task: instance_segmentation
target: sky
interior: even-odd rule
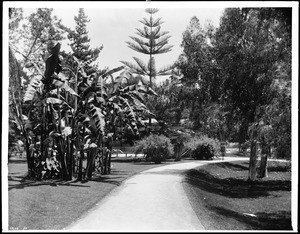
[[[90,21],[87,25],[88,35],[91,40],[89,45],[93,48],[104,45],[97,61],[100,68],[108,67],[112,68],[124,65],[119,61],[126,61],[134,63],[133,56],[141,59],[147,64],[149,56],[136,52],[127,46],[126,41],[134,42],[129,36],[136,36],[136,28],[144,28],[143,24],[138,21],[144,17],[149,19],[149,14],[145,12],[146,6],[137,7],[133,4],[129,7],[112,7],[104,8],[98,3],[95,7],[83,6],[86,15]],[[161,31],[169,31],[170,38],[169,45],[173,45],[172,51],[164,54],[155,55],[156,65],[157,69],[173,64],[177,59],[182,51],[181,42],[182,44],[182,34],[189,24],[192,17],[196,15],[203,27],[209,20],[216,28],[219,24],[220,18],[225,8],[203,8],[199,5],[198,7],[189,7],[183,8],[165,7],[159,8],[158,12],[153,15],[155,19],[161,17],[163,22]],[[69,4],[69,7],[63,8],[54,8],[53,14],[62,20],[62,24],[73,29],[75,28],[74,16],[78,15],[79,8]],[[24,16],[27,16],[31,13],[37,10],[34,8],[30,8],[24,7]],[[70,51],[70,48],[65,41],[62,45],[62,50]],[[157,81],[160,81],[158,76]]]

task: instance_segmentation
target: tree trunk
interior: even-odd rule
[[[250,156],[249,169],[249,173],[248,180],[253,181],[256,179],[256,171],[257,155],[257,144],[256,140],[252,140],[251,142],[250,149]]]
[[[82,173],[83,167],[83,161],[84,155],[84,151],[82,148],[80,151],[79,165],[78,168],[78,174],[77,181],[82,181],[83,175],[83,171]]]
[[[61,179],[66,179],[66,167],[64,157],[64,153],[62,149],[62,146],[60,138],[57,138],[56,142],[57,146],[58,155],[57,160],[60,162],[61,166]]]
[[[103,162],[104,166],[103,174],[106,174],[104,175],[108,174],[108,152],[106,148],[104,148],[103,153],[104,158]]]
[[[267,160],[270,155],[271,151],[269,146],[264,143],[262,145],[261,157],[259,173],[258,178],[263,178],[268,176],[267,173]]]
[[[86,177],[87,179],[91,179],[92,177],[92,173],[94,170],[95,158],[97,153],[97,149],[92,149],[88,154],[88,159],[86,171]]]
[[[34,178],[35,177],[34,170],[35,165],[34,164],[34,158],[31,154],[30,145],[27,141],[26,139],[26,154],[28,169],[28,175],[26,175],[30,178]]]
[[[111,162],[112,148],[112,138],[109,138],[108,142],[108,146],[107,146],[109,151],[108,154],[108,174],[110,174],[111,170]]]
[[[72,146],[73,148],[73,146],[70,142],[70,138],[68,135],[66,138],[67,143],[66,158],[67,161],[66,166],[67,164],[67,169],[68,175],[66,179],[68,180],[72,180],[73,175],[72,164],[73,151],[69,148]]]
[[[261,156],[260,167],[258,178],[262,178],[267,177],[267,161],[268,155],[266,154]]]

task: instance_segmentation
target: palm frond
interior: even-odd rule
[[[127,86],[121,89],[119,89],[119,91],[122,95],[122,93],[126,93],[130,92],[134,90],[136,90],[136,85],[131,85]]]
[[[42,85],[42,81],[41,81],[43,77],[40,75],[36,75],[38,76],[35,76],[31,79],[29,84],[26,90],[23,101],[25,102],[28,101],[32,101],[34,97],[34,96],[37,91]]]
[[[130,121],[131,123],[132,121],[135,122],[137,121],[136,116],[132,108],[127,99],[120,96],[118,99],[120,100],[120,101],[124,106],[123,111],[124,109],[124,113],[126,113],[127,117]]]
[[[113,87],[111,92],[112,94],[116,92],[116,91],[120,86],[124,79],[129,79],[130,75],[131,77],[131,73],[128,69],[124,69],[124,71],[120,73],[121,74],[117,77],[116,78],[113,83]],[[122,61],[120,62],[127,66],[126,64],[129,64],[126,62],[122,62]]]
[[[49,97],[43,100],[44,105],[45,104],[51,104],[49,103],[54,104],[61,104],[63,101],[61,99],[50,97]]]
[[[105,117],[102,112],[102,110],[98,107],[94,106],[96,105],[91,104],[90,107],[90,112],[92,115],[92,117],[94,120],[98,130],[103,134],[104,133],[105,125]]]
[[[144,98],[142,93],[139,92],[137,87],[136,85],[136,90],[129,92],[129,94],[133,96],[142,103],[144,102]]]
[[[124,66],[119,66],[119,67],[112,69],[102,75],[103,78],[111,75],[114,73],[121,71],[123,68],[124,70]]]
[[[150,95],[158,96],[158,94],[151,88],[147,86],[143,85],[139,85],[137,88],[137,89],[140,93],[144,93]]]
[[[67,77],[61,73],[59,73],[58,76],[58,78],[55,78],[53,81],[53,83],[56,87],[61,88],[73,95],[79,97],[79,96],[68,84]]]

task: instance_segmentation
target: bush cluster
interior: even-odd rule
[[[136,154],[140,153],[144,153],[146,156],[146,160],[158,164],[167,159],[172,157],[173,153],[173,146],[169,138],[163,135],[150,134],[149,136],[144,138],[144,139],[137,141],[135,145],[135,152]]]
[[[186,150],[188,150],[191,157],[198,160],[205,159],[212,159],[215,155],[219,153],[220,149],[220,143],[217,139],[210,138],[204,135],[199,135],[201,136],[195,136],[190,139],[185,145]]]

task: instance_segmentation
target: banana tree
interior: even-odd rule
[[[46,61],[46,68],[43,74],[36,63],[32,62],[31,64],[39,74],[34,76],[31,80],[24,96],[24,108],[23,131],[27,138],[29,168],[33,177],[46,178],[56,175],[68,180],[73,178],[76,171],[77,180],[90,179],[95,168],[95,159],[99,161],[98,165],[102,174],[110,173],[111,148],[113,138],[117,135],[118,129],[124,129],[138,135],[138,127],[142,125],[140,118],[143,114],[150,113],[143,102],[144,95],[157,95],[152,89],[140,83],[132,85],[128,85],[123,81],[131,75],[123,66],[107,71],[99,71],[87,76],[84,70],[84,65],[74,58],[78,65],[75,73],[72,74],[76,81],[78,89],[74,90],[69,86],[70,77],[66,76],[61,72],[65,69],[61,66],[61,60],[59,56],[60,44],[58,43],[51,51],[50,56]],[[110,80],[116,72],[122,72],[116,78]],[[85,168],[83,163],[86,156],[87,162]],[[75,165],[79,166],[75,172]]]
[[[75,131],[77,136],[77,147],[80,151],[78,170],[78,179],[81,180],[85,178],[89,179],[94,168],[95,160],[101,161],[98,164],[98,169],[101,173],[106,174],[110,173],[110,166],[112,147],[112,142],[117,136],[117,129],[127,130],[135,135],[139,133],[138,126],[142,125],[140,116],[145,113],[149,112],[143,102],[143,97],[145,94],[156,95],[154,91],[141,83],[127,86],[125,81],[131,74],[122,66],[108,71],[97,72],[93,75],[90,83],[86,83],[86,88],[82,91],[78,105],[78,110],[75,118],[77,130]],[[87,155],[87,164],[85,170],[86,174],[82,172],[83,169],[82,162],[85,155]],[[114,73],[122,71],[115,79],[109,79]]]
[[[71,111],[71,107],[66,101],[65,97],[67,93],[78,96],[74,90],[69,87],[66,77],[61,74],[61,69],[59,56],[60,44],[58,43],[50,50],[50,55],[46,62],[46,68],[44,73],[42,73],[38,65],[33,62],[30,63],[38,73],[31,79],[24,96],[23,104],[25,113],[22,120],[23,124],[23,132],[26,137],[27,147],[27,158],[30,163],[28,165],[31,176],[41,178],[43,175],[43,171],[52,170],[59,172],[61,166],[61,175],[64,180],[68,176],[68,172],[65,161],[65,147],[70,130],[65,124],[66,120],[64,114]],[[53,168],[50,166],[58,165],[57,160],[60,166]]]

